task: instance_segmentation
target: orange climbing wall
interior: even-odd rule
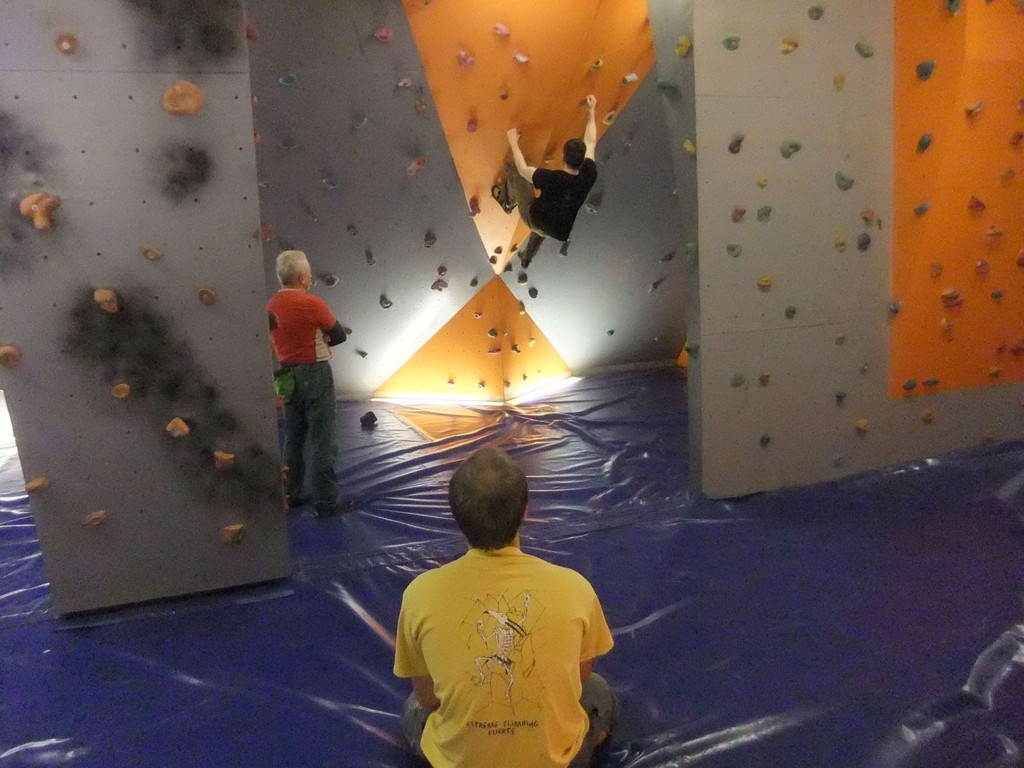
[[[431,396],[465,400],[504,401],[570,373],[567,366],[499,277],[495,276],[429,341],[422,347],[389,379],[374,394],[378,397]]]
[[[1024,16],[1009,2],[988,3],[984,0],[964,0],[959,14],[953,17],[940,2],[900,2],[896,3],[895,102],[895,160],[893,296],[901,302],[901,311],[893,319],[889,392],[894,396],[939,389],[948,390],[1024,379],[1024,269],[1017,261],[1024,258],[1024,141],[1013,147],[1013,135],[1024,128]],[[944,307],[942,293],[958,290],[963,300],[959,307]],[[917,76],[918,63],[935,61],[934,73],[925,81]],[[927,132],[933,135],[932,145],[922,153],[917,152],[919,138]],[[979,101],[984,105],[976,117],[967,116],[965,109]],[[972,196],[984,203],[984,211],[970,210]],[[992,227],[1002,231],[1001,237],[985,237]],[[929,211],[915,214],[915,208],[927,202]]]
[[[476,0],[470,4],[455,0],[403,1],[467,202],[476,195],[482,212],[474,218],[487,254],[501,248],[494,270],[499,271],[510,256],[511,244],[521,242],[527,233],[516,214],[506,215],[490,197],[490,189],[509,154],[506,132],[511,126],[521,129],[521,145],[527,162],[536,167],[561,167],[561,147],[567,139],[582,136],[587,112],[579,105],[588,92],[597,95],[598,137],[606,127],[603,120],[609,112],[621,110],[653,65],[654,53],[645,0],[576,0],[554,4],[547,0]],[[474,60],[470,66],[459,65],[458,51],[470,52]],[[506,26],[511,34],[504,38],[495,33],[495,24]],[[518,52],[529,58],[526,63],[517,63],[513,57]],[[595,72],[590,64],[600,58],[604,65]],[[636,73],[636,82],[623,83],[624,76]],[[475,133],[466,129],[473,118],[478,123]]]

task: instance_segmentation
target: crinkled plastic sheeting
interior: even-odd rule
[[[346,494],[360,503],[357,514],[321,521],[298,509],[289,518],[297,571],[287,582],[70,619],[54,617],[20,479],[10,477],[11,450],[4,452],[0,529],[0,766],[415,766],[401,744],[397,718],[409,684],[391,677],[393,633],[402,590],[418,572],[461,554],[463,547],[445,503],[447,477],[468,451],[485,444],[503,445],[522,463],[531,481],[531,517],[524,529],[524,549],[581,571],[595,584],[613,629],[617,647],[596,665],[620,693],[624,716],[601,765],[628,768],[663,766],[963,767],[1016,765],[1024,738],[1024,631],[1021,627],[1022,538],[1020,486],[1024,446],[1006,445],[913,464],[839,483],[721,502],[705,500],[687,488],[685,380],[678,371],[590,378],[539,405],[504,408],[406,408],[375,403],[340,403],[341,471]],[[373,433],[359,430],[359,416],[372,407],[381,421]]]

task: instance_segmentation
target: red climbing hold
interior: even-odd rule
[[[390,43],[394,37],[394,32],[390,27],[381,25],[373,34],[373,37],[381,43]]]
[[[469,204],[470,216],[474,216],[478,215],[481,211],[479,203],[479,200],[477,196],[470,197]]]
[[[457,61],[460,66],[469,66],[473,64],[476,58],[469,52],[464,50],[459,50],[456,55]]]
[[[510,36],[510,30],[505,24],[498,23],[494,25],[494,33],[499,37],[506,38]]]
[[[425,167],[426,162],[425,158],[421,156],[422,157],[418,157],[407,166],[406,171],[407,175],[412,176],[416,175],[421,170]]]
[[[247,13],[243,15],[245,33],[246,37],[249,42],[257,42],[260,37],[260,31]]]
[[[259,233],[259,237],[262,242],[267,242],[271,239],[273,228],[271,224],[264,221],[261,225]]]

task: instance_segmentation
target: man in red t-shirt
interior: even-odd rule
[[[564,254],[577,214],[597,180],[597,168],[594,160],[596,147],[595,96],[588,95],[585,100],[588,116],[583,139],[570,139],[563,147],[563,166],[561,170],[538,169],[527,164],[519,145],[519,131],[514,127],[507,132],[515,167],[503,184],[496,185],[492,193],[508,214],[518,206],[523,221],[532,230],[527,243],[518,252],[523,271],[527,268],[547,235],[565,243]],[[521,273],[520,282],[526,282],[525,273]],[[535,189],[541,193],[535,197]]]
[[[305,472],[304,445],[308,436],[311,443],[311,481],[315,514],[321,518],[349,508],[337,502],[338,490],[334,467],[337,451],[335,429],[336,402],[329,347],[346,341],[346,334],[324,301],[308,292],[312,282],[310,265],[303,251],[287,250],[278,255],[276,269],[282,288],[272,296],[267,305],[273,348],[281,366],[275,378],[284,398],[285,426],[284,460],[287,467],[286,495],[289,507],[298,506],[309,501],[302,493]]]

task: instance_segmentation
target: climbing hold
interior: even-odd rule
[[[798,142],[789,140],[783,142],[780,146],[780,153],[784,159],[789,159],[797,152],[801,150],[803,146]]]
[[[919,63],[916,67],[916,76],[922,81],[927,81],[932,75],[935,69],[936,63],[934,60],[926,60]]]
[[[385,310],[390,308],[393,306],[393,302],[388,299],[385,294],[381,294],[379,301],[380,306]]]
[[[414,83],[412,79],[406,76],[407,77],[402,77],[396,81],[396,87],[400,89],[407,89],[412,87]]]
[[[740,45],[741,39],[737,36],[728,36],[723,41],[723,45],[727,50],[734,51],[738,49]]]
[[[953,322],[947,318],[943,318],[940,323],[940,330],[945,334],[951,334],[954,326]]]
[[[861,217],[865,224],[869,226],[876,221],[876,212],[872,209],[868,208],[861,211]]]
[[[53,227],[53,214],[61,206],[61,197],[42,192],[38,192],[27,196],[20,201],[19,208],[21,215],[32,220],[34,228],[38,231],[47,231]]]
[[[784,314],[787,319],[794,319],[797,313],[797,307],[790,305],[785,308]]]
[[[236,545],[241,543],[243,538],[243,533],[245,528],[244,524],[234,524],[221,527],[221,537],[222,543],[230,545]]]
[[[118,312],[119,309],[117,295],[113,290],[105,288],[97,288],[94,292],[93,297],[94,301],[106,312],[112,314]]]
[[[838,334],[834,339],[835,345],[839,346],[845,344],[847,337],[845,334]]]
[[[372,266],[376,265],[376,261],[373,255],[372,249],[368,247],[364,250],[364,254],[367,265]]]
[[[59,52],[66,55],[71,55],[77,52],[79,48],[79,42],[76,36],[70,33],[64,33],[56,37],[55,44]]]
[[[665,278],[660,278],[656,280],[649,286],[648,291],[649,294],[653,293],[665,280]]]
[[[731,386],[735,388],[741,387],[746,384],[746,379],[743,373],[735,373],[731,380]]]
[[[475,276],[471,279],[470,283],[470,287],[477,287],[479,283],[479,278]]]
[[[993,225],[988,227],[984,236],[986,246],[992,247],[999,244],[1002,238],[1003,232],[999,227]]]
[[[424,239],[424,245],[427,249],[431,247],[437,242],[436,234],[432,230],[428,229],[425,234]]]
[[[808,16],[811,20],[815,21],[819,20],[823,17],[824,13],[824,9],[820,6],[814,5],[816,6],[811,6],[808,10]]]
[[[923,380],[922,385],[925,387],[931,388],[939,385],[939,380],[934,378]]]
[[[945,4],[946,10],[950,12],[950,14],[955,15],[959,13],[961,2],[961,0],[945,0]]]
[[[283,86],[287,87],[291,87],[297,84],[297,76],[293,74],[289,73],[279,78],[279,83]]]
[[[213,453],[214,465],[217,470],[225,470],[229,469],[234,465],[235,457],[233,453],[226,452],[219,450],[214,450]]]
[[[521,353],[521,349],[519,345],[517,343],[513,343],[510,348],[513,353],[519,354]]]
[[[526,308],[524,302],[520,301],[519,304],[519,314],[521,315],[525,315],[526,313]]]
[[[657,89],[663,93],[669,98],[674,101],[681,101],[683,96],[681,88],[675,83],[670,80],[664,79],[659,79],[656,83]]]
[[[968,209],[973,212],[983,212],[986,208],[985,203],[973,194],[968,201]]]
[[[766,276],[758,279],[757,284],[760,290],[765,291],[769,290],[772,285],[772,278]]]
[[[82,519],[81,524],[84,527],[95,527],[105,523],[107,519],[107,512],[104,510],[96,510],[89,513]]]
[[[247,40],[254,43],[259,41],[260,35],[259,29],[247,13],[243,13],[243,22],[245,35]]]
[[[511,261],[507,263],[506,263],[503,271],[505,272],[509,272],[509,273],[513,271]]]
[[[448,283],[444,280],[439,278],[431,284],[431,290],[435,290],[441,292],[448,287]]]
[[[738,154],[741,150],[743,142],[746,137],[742,134],[736,134],[728,146],[728,151],[732,154]]]
[[[162,101],[163,109],[168,113],[174,115],[193,115],[199,113],[204,101],[203,91],[195,84],[186,80],[179,80],[167,88],[163,94]]]
[[[759,439],[759,443],[761,447],[768,447],[771,441],[771,436],[766,433],[761,435]]]
[[[615,331],[612,329],[613,330],[609,330],[606,332],[609,337],[614,335]]]
[[[916,379],[910,378],[905,381],[902,386],[905,391],[913,391],[917,387],[917,383]]]
[[[153,245],[147,244],[140,247],[141,253],[148,259],[152,261],[156,261],[161,259],[163,255],[159,248]]]
[[[174,417],[165,427],[166,430],[172,437],[177,438],[187,436],[191,431],[187,423],[181,417]]]
[[[799,46],[799,40],[792,36],[787,36],[780,42],[780,52],[785,55],[794,52]]]
[[[929,271],[932,278],[938,278],[942,274],[943,270],[943,264],[937,261],[933,261],[930,265]]]
[[[992,291],[990,295],[993,300],[1001,300],[1004,296],[1004,291],[997,289]]]
[[[734,206],[731,215],[731,219],[733,223],[737,223],[741,222],[746,214],[747,210],[744,206]]]
[[[498,336],[498,332],[495,328],[491,328],[487,331],[487,335],[492,338],[496,338]]]
[[[847,247],[847,239],[845,235],[840,235],[835,238],[834,245],[835,249],[840,252],[844,252]]]
[[[533,347],[535,346],[536,342],[536,338],[532,337],[530,337],[528,341],[528,346],[532,348]]]
[[[530,287],[528,291],[528,296],[529,294],[530,298],[536,299],[538,296],[538,289],[535,287]]]
[[[125,400],[129,398],[131,394],[131,389],[129,384],[121,382],[114,385],[110,390],[111,396],[116,399]]]
[[[598,58],[591,62],[589,69],[593,72],[596,72],[603,68],[604,64],[602,59]]]
[[[380,26],[374,31],[373,36],[376,40],[382,43],[390,43],[394,37],[394,32],[390,27],[383,25]]]
[[[848,176],[841,171],[837,171],[835,175],[835,181],[838,188],[843,191],[848,191],[854,184],[854,179]]]
[[[340,279],[335,275],[331,273],[322,273],[317,276],[324,282],[327,287],[332,287],[336,286]]]
[[[662,264],[673,260],[675,255],[675,251],[670,251],[661,257],[659,260]]]
[[[888,310],[890,315],[894,316],[900,313],[902,309],[902,305],[901,301],[897,300],[892,300],[888,306]]]
[[[489,264],[490,262],[493,266],[497,264],[497,256],[493,254],[488,257]]]
[[[38,492],[47,489],[49,486],[49,479],[45,476],[38,476],[26,482],[25,487],[26,492],[30,494]]]
[[[762,175],[755,178],[755,182],[758,187],[764,189],[768,184],[768,177],[763,175]]]
[[[686,154],[690,157],[694,157],[696,153],[696,146],[691,139],[686,139],[683,143],[683,149]]]
[[[609,125],[613,124],[617,116],[616,111],[612,110],[605,114],[602,120],[604,125]]]
[[[976,274],[981,275],[988,274],[991,268],[989,262],[983,259],[976,260],[975,269]]]
[[[367,430],[371,430],[375,428],[378,420],[374,412],[369,411],[360,417],[360,424],[362,429]]]
[[[917,153],[921,154],[925,152],[931,145],[933,138],[931,133],[925,133],[920,136],[917,145]]]
[[[273,231],[273,226],[267,222],[262,222],[260,228],[256,234],[257,238],[261,240],[261,242],[267,242],[271,239]]]
[[[368,357],[368,353],[365,351],[358,349],[354,350],[358,356],[359,355],[362,359],[366,359]]]
[[[943,306],[946,307],[954,307],[961,306],[964,301],[962,294],[958,289],[952,288],[944,291],[939,295]]]
[[[478,130],[479,124],[478,120],[475,116],[468,119],[466,130],[470,133],[474,133]]]
[[[414,176],[425,167],[426,161],[424,157],[421,156],[416,158],[407,166],[406,170],[407,176]]]
[[[448,271],[446,265],[439,265],[436,271],[439,277],[445,277]]]
[[[738,244],[727,244],[726,248],[728,256],[735,258],[739,257],[742,254],[743,250],[742,246]]]
[[[635,72],[630,72],[623,76],[622,83],[627,85],[638,81],[639,77]]]
[[[864,252],[869,249],[872,241],[870,234],[864,232],[859,235],[857,241],[857,247],[860,252]]]
[[[513,55],[513,60],[517,63],[521,64],[525,64],[529,62],[529,57],[521,52],[516,51]]]
[[[982,100],[978,100],[965,107],[965,113],[968,118],[974,118],[978,116],[983,109],[984,103]]]
[[[1020,146],[1024,140],[1024,131],[1018,131],[1020,130],[1014,132],[1011,136],[1010,141],[1010,146],[1015,148]]]
[[[446,382],[449,388],[454,388],[455,384],[455,382],[453,378],[449,378]]]
[[[497,355],[501,354],[501,348],[499,347],[492,347],[488,350],[487,354],[492,355]]]
[[[16,345],[10,344],[0,345],[0,366],[8,368],[16,368],[20,362],[21,356],[20,350]]]
[[[494,33],[499,37],[506,38],[510,36],[510,29],[505,25],[500,23],[496,23],[493,28]]]
[[[1016,177],[1017,173],[1015,169],[1007,169],[1001,176],[1002,181],[1008,183],[1013,181]]]
[[[844,90],[846,82],[846,77],[844,73],[840,73],[835,75],[833,79],[833,84],[834,88],[838,93]]]
[[[353,131],[358,131],[368,123],[368,116],[362,113],[356,113],[352,118],[352,127]]]
[[[481,211],[479,202],[479,198],[476,196],[472,196],[469,201],[469,215],[473,217],[479,214]]]
[[[770,372],[761,371],[758,376],[758,382],[761,387],[768,386],[770,382],[771,376]]]
[[[855,429],[858,434],[863,435],[867,433],[869,428],[868,419],[859,419],[855,425]]]
[[[855,46],[855,50],[861,57],[866,59],[873,57],[875,52],[872,45],[862,42],[858,42]]]
[[[459,65],[465,67],[471,66],[475,61],[473,54],[465,50],[459,50],[456,54],[456,58]]]
[[[499,98],[503,101],[510,99],[510,92],[508,88],[506,88],[499,93]]]
[[[524,272],[520,272],[517,279],[517,283],[520,285],[524,285],[528,283],[528,275]]]
[[[930,209],[930,202],[925,201],[920,204],[914,208],[914,212],[916,216],[922,216],[927,213]]]
[[[217,301],[217,292],[213,287],[205,286],[198,289],[198,298],[201,303],[207,306],[211,305]]]
[[[926,424],[931,424],[934,420],[934,412],[930,410],[924,410],[921,415],[921,421]]]
[[[767,204],[761,206],[758,210],[756,215],[759,222],[766,222],[769,220],[772,210],[772,206]]]
[[[417,115],[424,115],[428,108],[427,100],[421,91],[414,103],[414,108]]]
[[[684,251],[685,255],[691,259],[695,259],[698,255],[698,246],[696,242],[689,241],[684,244]]]
[[[990,378],[998,378],[1001,374],[1001,368],[997,366],[989,368],[988,374]]]
[[[675,48],[676,55],[681,58],[685,58],[689,53],[692,47],[692,42],[689,36],[683,35],[678,38]]]

